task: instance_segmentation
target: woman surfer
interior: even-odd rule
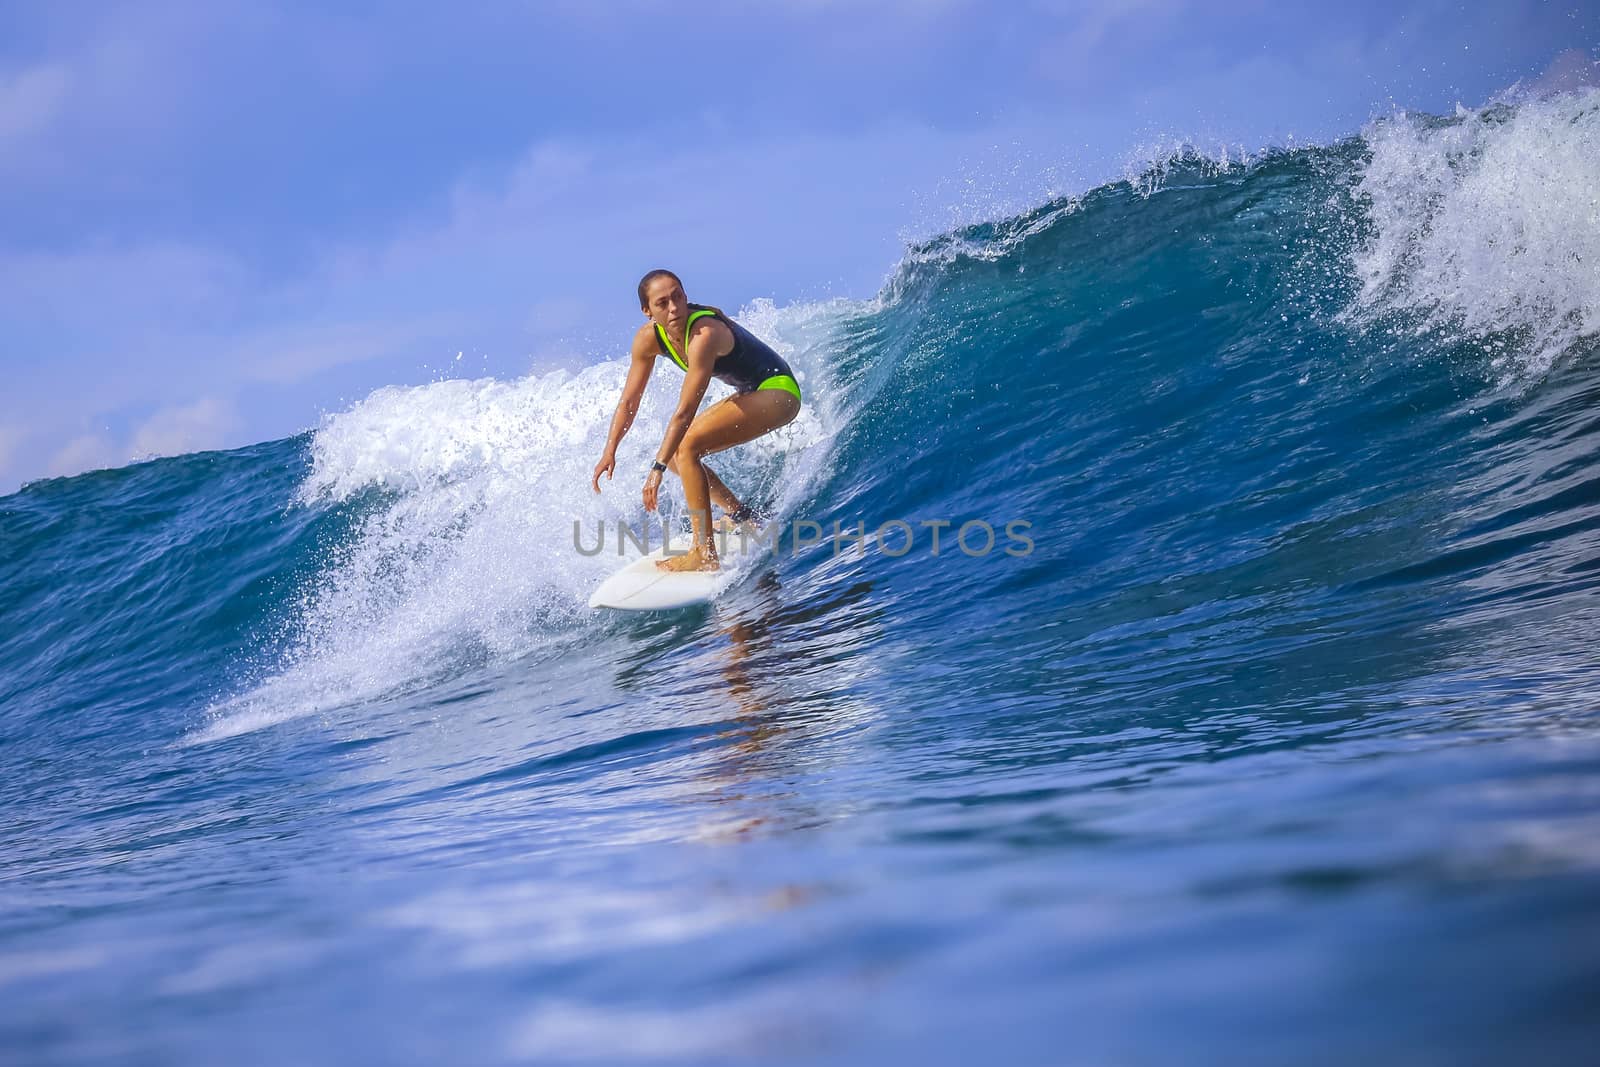
[[[600,474],[614,477],[616,448],[632,422],[658,356],[665,357],[686,373],[679,400],[642,490],[645,510],[655,511],[663,471],[670,470],[681,478],[694,529],[694,545],[687,553],[657,561],[666,570],[716,570],[720,566],[710,524],[710,503],[715,502],[735,524],[754,519],[755,510],[743,504],[703,462],[703,457],[755,439],[791,422],[800,410],[801,394],[790,367],[774,350],[716,308],[688,303],[680,279],[669,270],[653,270],[640,281],[637,292],[646,321],[634,335],[629,370],[602,457],[594,470],[592,486],[598,494]],[[736,392],[696,414],[710,380],[714,377],[734,387]]]

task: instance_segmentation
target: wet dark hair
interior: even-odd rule
[[[651,282],[662,277],[670,277],[682,289],[682,281],[674,272],[664,269],[656,269],[646,273],[639,283],[638,288],[639,303],[642,309],[648,309],[646,293]]]

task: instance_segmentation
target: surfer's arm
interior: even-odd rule
[[[602,457],[593,474],[593,488],[599,492],[598,479],[603,472],[609,478],[614,476],[615,454],[617,446],[630,428],[655,365],[655,353],[650,341],[654,339],[642,330],[635,334],[631,352],[629,371],[610,428]]]
[[[616,447],[631,426],[656,362],[656,355],[651,343],[652,337],[641,330],[635,337],[632,347],[630,367],[613,420],[606,451],[613,454]]]
[[[711,324],[700,324],[686,345],[687,367],[678,405],[668,423],[662,446],[655,457],[658,462],[669,463],[676,453],[697,413],[712,376],[712,370],[717,358]]]

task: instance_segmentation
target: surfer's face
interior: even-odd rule
[[[681,332],[688,309],[688,302],[681,286],[669,277],[662,277],[653,281],[647,290],[646,313],[651,320],[673,332]]]

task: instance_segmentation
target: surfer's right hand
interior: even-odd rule
[[[606,474],[608,480],[614,478],[615,460],[614,453],[607,452],[601,459],[594,469],[592,485],[595,493],[600,493],[599,480],[602,473]]]

